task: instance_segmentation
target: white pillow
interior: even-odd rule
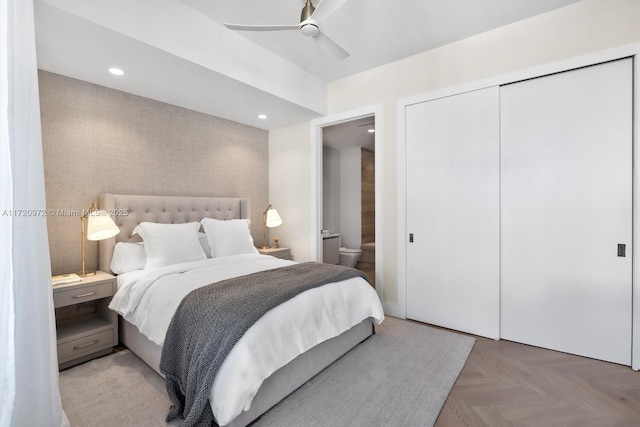
[[[206,259],[205,254],[199,241],[198,231],[201,225],[196,222],[177,224],[166,224],[143,222],[134,229],[132,234],[139,234],[143,240],[146,257],[145,269],[160,267],[169,265]]]
[[[259,253],[253,243],[253,239],[250,233],[250,223],[249,219],[218,220],[204,217],[201,221],[211,248],[211,253],[212,257],[218,257],[231,255],[244,254]]]
[[[144,268],[146,260],[146,256],[144,246],[142,242],[133,243],[125,242],[119,242],[115,245],[110,267],[113,273],[117,274],[121,274],[136,270],[140,270]]]

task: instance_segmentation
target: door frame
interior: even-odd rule
[[[311,121],[311,161],[310,174],[311,190],[310,250],[311,258],[322,263],[322,244],[321,233],[323,217],[323,157],[322,128],[370,116],[374,116],[375,142],[375,218],[376,248],[375,255],[375,288],[382,302],[384,284],[383,279],[384,264],[383,244],[383,205],[382,201],[383,175],[383,127],[382,104],[369,106],[330,115]]]
[[[406,108],[411,105],[461,93],[515,82],[614,60],[631,57],[633,61],[633,124],[632,219],[632,244],[634,249],[640,240],[640,180],[637,165],[640,165],[640,152],[638,148],[640,119],[640,42],[592,53],[569,59],[547,64],[489,78],[442,89],[401,99],[397,103],[397,169],[398,173],[397,194],[398,199],[397,212],[398,223],[397,234],[397,309],[393,315],[406,319],[407,277],[407,250],[408,236],[406,216],[407,196],[407,185]],[[640,250],[633,249],[632,268],[632,369],[640,371],[640,280],[637,275],[640,264]]]

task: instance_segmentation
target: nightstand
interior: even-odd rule
[[[281,247],[277,248],[273,247],[270,248],[266,248],[266,249],[259,248],[258,250],[261,254],[265,255],[269,255],[282,259],[291,260],[290,248]]]
[[[86,277],[78,282],[53,286],[53,295],[56,319],[57,339],[57,346],[59,369],[64,369],[96,357],[111,353],[113,348],[118,342],[117,314],[108,308],[111,298],[116,291],[116,277],[102,271],[97,271],[94,276]]]

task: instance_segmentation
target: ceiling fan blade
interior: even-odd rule
[[[339,60],[344,60],[351,55],[325,34],[321,30],[314,39],[317,41],[321,48],[327,52],[332,56]]]
[[[270,31],[293,30],[297,30],[300,28],[300,24],[286,25],[253,25],[233,24],[225,23],[224,25],[228,28],[233,30],[250,31]]]
[[[332,14],[344,4],[346,0],[321,0],[319,4],[316,6],[315,10],[309,19],[313,19],[315,22],[319,23],[321,22]]]

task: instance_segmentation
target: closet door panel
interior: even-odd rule
[[[407,229],[414,241],[407,244],[407,317],[428,323],[497,339],[499,332],[499,89],[494,87],[407,106],[406,124],[407,148]]]
[[[631,361],[632,289],[631,275],[632,195],[632,60],[621,60],[504,86],[501,92],[501,338],[628,365]],[[626,257],[618,256],[618,244],[626,245]]]

